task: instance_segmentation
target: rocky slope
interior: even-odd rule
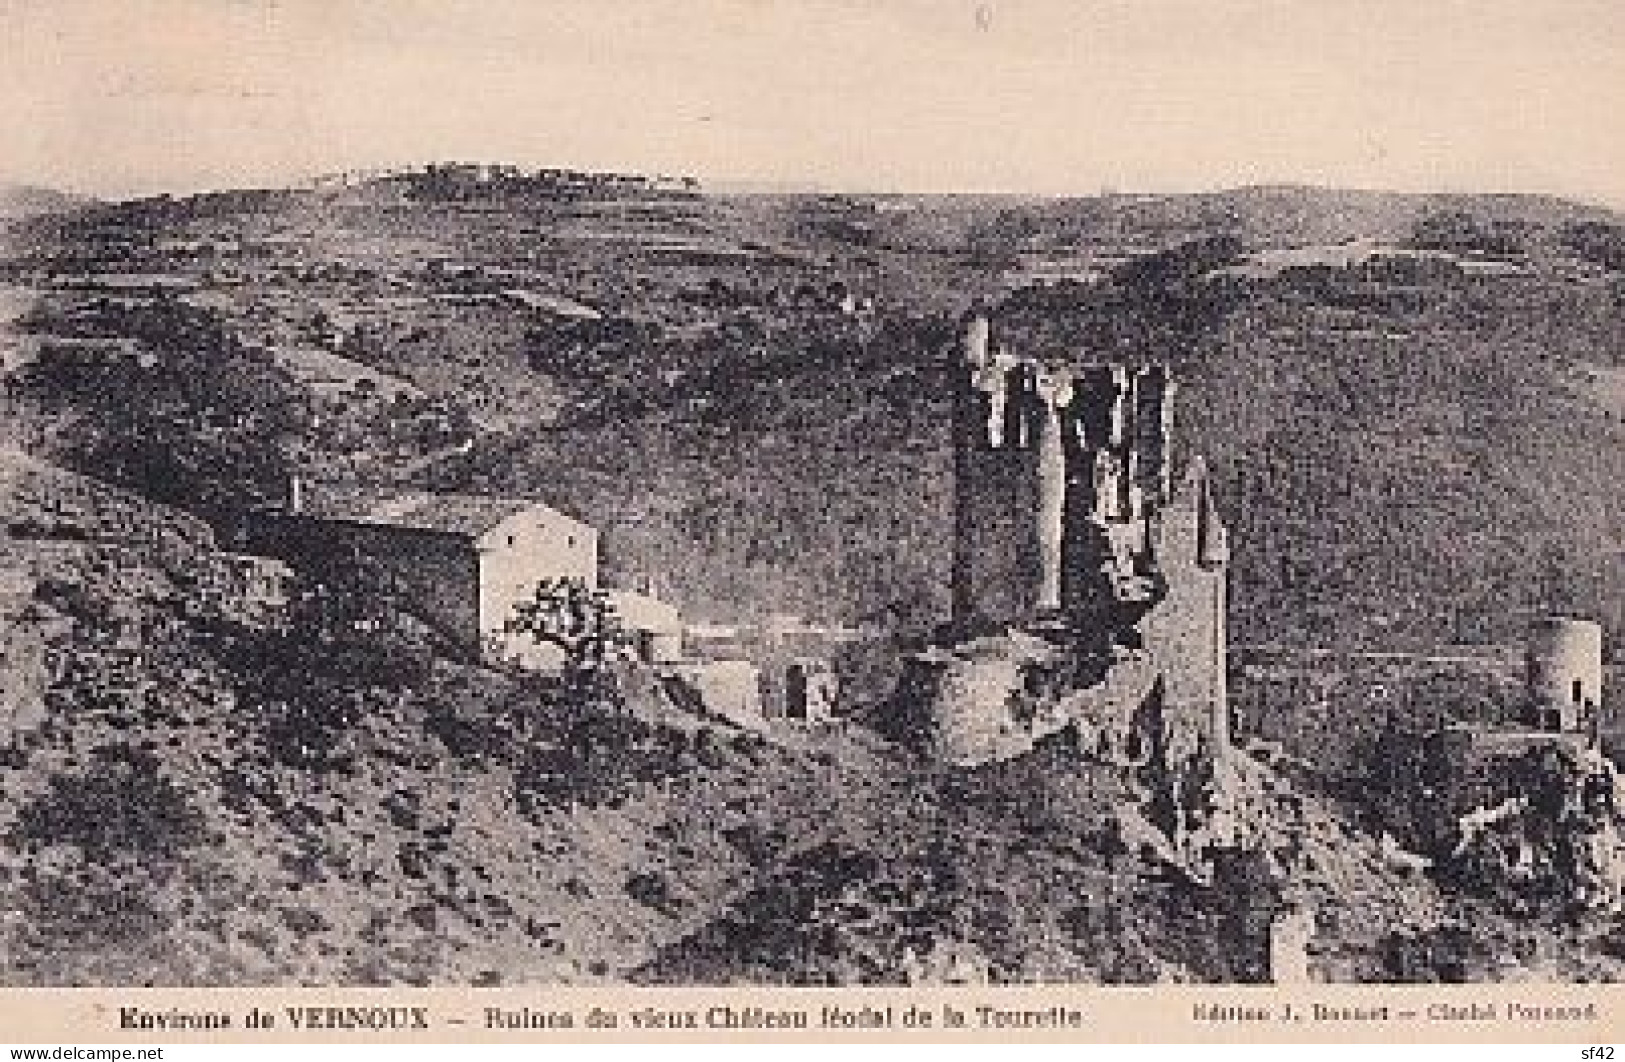
[[[9,686],[0,770],[0,900],[8,984],[482,983],[622,980],[892,981],[925,978],[951,954],[995,980],[1257,978],[1257,959],[1231,956],[1223,942],[1243,923],[1256,943],[1276,887],[1256,866],[1236,865],[1248,887],[1194,881],[1167,863],[1136,825],[1134,778],[1059,740],[1018,759],[971,772],[933,767],[857,725],[765,736],[678,710],[646,676],[623,674],[624,703],[574,704],[537,679],[439,661],[404,628],[358,640],[253,620],[200,573],[226,561],[201,523],[14,454],[7,459],[7,532],[0,545]],[[1366,842],[1264,768],[1237,763],[1273,847],[1302,832],[1337,917],[1327,967],[1349,977],[1373,975],[1374,934],[1429,909],[1426,884],[1396,879]]]

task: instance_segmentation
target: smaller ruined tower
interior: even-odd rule
[[[1537,729],[1558,732],[1575,732],[1594,723],[1602,702],[1602,628],[1598,622],[1568,617],[1546,616],[1531,623],[1527,655],[1528,723]]]

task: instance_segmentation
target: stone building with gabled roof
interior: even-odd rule
[[[401,605],[474,657],[505,641],[502,629],[519,601],[529,597],[542,580],[571,578],[597,589],[599,537],[595,528],[533,499],[295,483],[286,507],[258,514],[246,531],[252,551],[282,559],[300,571],[329,573],[364,569],[368,577],[388,582],[387,590]]]

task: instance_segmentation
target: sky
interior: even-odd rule
[[[1625,207],[1625,1],[1598,0],[0,0],[0,179],[112,196],[288,184],[338,170],[452,159],[695,175],[709,184],[866,191],[993,191],[1045,194],[1188,191],[1262,182],[1411,190],[1550,192]]]

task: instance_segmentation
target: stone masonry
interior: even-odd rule
[[[955,394],[955,500],[953,603],[955,624],[967,637],[1007,630],[1059,633],[1078,650],[1155,675],[1155,681],[1121,684],[1156,703],[1119,706],[1126,716],[1148,707],[1171,762],[1229,744],[1226,686],[1226,538],[1200,457],[1191,460],[1175,484],[1170,452],[1175,384],[1163,366],[1047,361],[1000,348],[985,317],[971,320],[964,334],[964,374]]]

